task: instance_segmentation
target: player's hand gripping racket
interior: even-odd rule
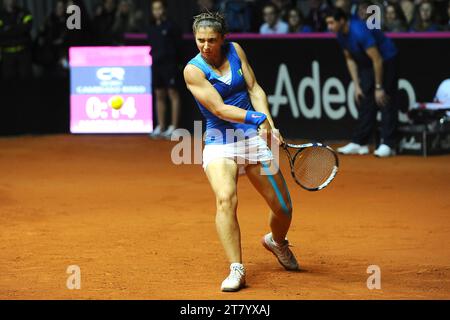
[[[335,151],[330,147],[320,143],[313,143],[298,145],[283,143],[282,145],[288,156],[291,169],[291,173],[295,181],[303,188],[309,191],[316,191],[321,190],[330,184],[330,183],[335,177],[338,171],[339,163],[338,157]]]

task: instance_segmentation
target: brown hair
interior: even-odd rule
[[[223,15],[218,12],[213,13],[211,12],[206,12],[198,15],[194,17],[193,30],[194,34],[201,28],[207,28],[207,27],[211,28],[215,31],[223,35],[227,34],[227,27],[225,19]]]

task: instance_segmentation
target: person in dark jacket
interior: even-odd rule
[[[158,125],[150,136],[154,138],[160,137],[169,138],[178,125],[180,114],[180,99],[177,87],[179,80],[178,62],[181,45],[181,32],[177,26],[166,17],[166,6],[163,0],[155,0],[152,4],[152,20],[148,32],[149,42],[152,48],[153,62],[153,86],[155,90]],[[165,102],[168,94],[171,107],[171,122],[167,121],[166,116],[167,103]]]
[[[32,46],[31,33],[33,17],[28,10],[17,5],[16,0],[3,0],[3,7],[0,11],[0,46],[2,61],[1,75],[2,79],[7,80],[15,78],[22,79],[29,79],[32,75]]]
[[[114,41],[114,37],[113,28],[115,20],[117,5],[115,0],[104,0],[102,4],[97,7],[93,21],[95,28],[95,43],[98,45],[112,45]]]
[[[52,75],[61,70],[61,60],[66,56],[65,49],[66,35],[67,29],[66,22],[67,18],[66,13],[66,2],[63,0],[58,0],[55,4],[54,10],[50,14],[45,20],[42,26],[40,27],[33,53],[35,62],[45,68],[45,71]]]

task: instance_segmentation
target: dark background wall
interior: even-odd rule
[[[269,103],[274,120],[287,137],[323,140],[336,140],[349,139],[357,116],[357,107],[353,103],[353,93],[348,91],[351,80],[346,67],[343,54],[336,40],[330,37],[329,39],[318,39],[306,38],[286,39],[282,38],[276,39],[236,39],[246,51],[257,78],[269,98]],[[402,38],[397,36],[393,39],[400,52],[398,59],[400,83],[400,90],[397,105],[402,112],[400,119],[407,122],[407,111],[417,102],[432,102],[439,84],[450,76],[450,38],[433,39],[427,38]],[[191,57],[197,53],[194,43],[189,40],[186,44],[186,57]],[[193,101],[187,110],[194,109],[194,116],[200,119]],[[339,93],[336,87],[336,83],[343,91],[340,98],[335,98]],[[325,101],[334,99],[339,102],[331,102],[325,107]],[[187,93],[185,101],[193,100]],[[305,90],[299,93],[302,85]],[[298,110],[295,115],[293,109]]]
[[[259,81],[269,97],[273,109],[275,99],[286,99],[285,103],[280,104],[275,120],[286,136],[313,139],[345,139],[350,137],[350,131],[355,119],[348,97],[350,79],[345,66],[344,59],[335,39],[278,39],[257,38],[237,40],[245,49]],[[43,133],[69,132],[69,77],[59,77],[45,76],[27,81],[0,83],[1,92],[0,107],[0,134]],[[438,86],[443,80],[450,77],[450,39],[404,38],[393,39],[400,50],[400,76],[412,91],[414,99],[409,98],[406,91],[402,89],[398,106],[405,111],[415,101],[432,101]],[[202,120],[192,97],[181,81],[180,90],[183,96],[183,112],[181,126],[192,130],[194,120]],[[337,93],[335,88],[326,93],[325,86],[326,81],[341,82],[345,94],[344,101],[330,104],[331,111],[342,111],[343,115],[334,120],[324,108],[324,100]],[[184,64],[197,53],[193,40],[188,39],[184,41]],[[306,87],[303,105],[298,93],[301,82],[313,84]],[[312,111],[308,114],[317,99],[320,100],[319,113]],[[298,118],[293,114],[292,109],[295,105],[298,111]],[[289,95],[289,85],[292,89],[292,96]],[[281,89],[277,95],[277,84]],[[317,74],[312,71],[315,67]]]

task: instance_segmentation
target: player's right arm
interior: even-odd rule
[[[234,106],[225,104],[222,98],[218,92],[205,77],[204,73],[198,68],[193,65],[189,64],[184,68],[184,77],[187,87],[194,97],[213,114],[219,118],[227,121],[241,123],[245,123],[246,121],[247,111]]]
[[[360,102],[360,98],[363,97],[363,93],[360,86],[359,81],[358,73],[358,69],[357,65],[355,61],[348,50],[344,49],[344,54],[347,66],[348,69],[355,86],[355,98],[358,103]]]

